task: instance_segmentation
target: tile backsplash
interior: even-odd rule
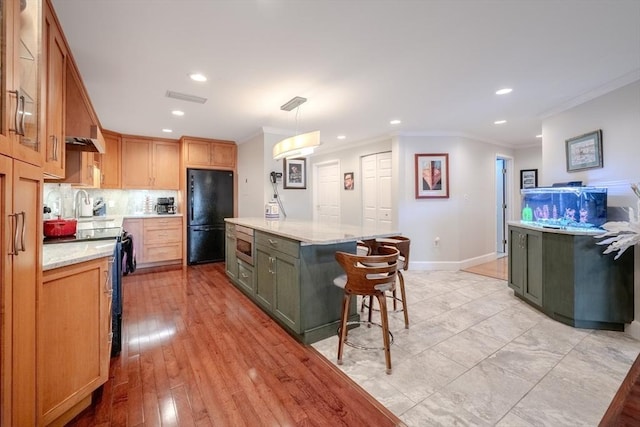
[[[102,198],[106,205],[106,215],[126,215],[143,214],[147,197],[151,200],[154,208],[158,197],[174,197],[178,203],[177,191],[173,190],[122,190],[100,189],[85,189],[89,197],[93,199],[94,203]],[[45,183],[43,194],[43,204],[51,209],[52,216],[60,215],[64,218],[70,218],[74,217],[74,199],[79,189],[71,187],[71,184],[65,184]]]

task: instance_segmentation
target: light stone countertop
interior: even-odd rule
[[[557,228],[553,227],[545,227],[539,224],[534,222],[524,221],[509,221],[508,225],[520,227],[532,230],[560,234],[577,235],[581,235],[594,236],[605,233],[605,230],[597,228],[589,228],[591,229],[576,227]]]
[[[399,231],[392,228],[380,227],[360,226],[345,224],[329,225],[307,220],[293,220],[289,219],[269,220],[262,218],[255,217],[253,218],[225,218],[226,222],[239,225],[253,229],[270,233],[298,241],[303,245],[312,245],[333,244],[380,237],[386,237],[401,234]]]
[[[43,271],[57,268],[108,256],[112,256],[115,248],[116,241],[115,240],[93,240],[47,244],[43,244]],[[183,214],[129,214],[127,215],[114,215],[87,217],[78,218],[77,229],[82,230],[100,228],[122,228],[123,220],[129,218],[159,218],[183,217]]]
[[[46,244],[43,245],[43,271],[49,270],[65,266],[113,255],[116,243],[115,239],[109,240],[93,240]],[[121,228],[124,217],[117,215],[110,215],[103,217],[93,217],[79,218],[77,226],[78,230],[98,228]]]
[[[112,256],[116,245],[116,239],[111,240],[105,240],[83,241],[71,243],[65,243],[47,244],[43,245],[43,271],[45,271],[61,267],[75,264],[95,259]]]

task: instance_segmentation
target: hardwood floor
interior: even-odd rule
[[[474,273],[503,280],[508,280],[508,257],[504,256],[499,258],[494,261],[474,266],[464,270],[463,271]]]
[[[71,422],[69,426],[259,426],[311,425],[385,426],[402,425],[400,420],[309,346],[298,343],[270,318],[256,307],[226,279],[223,262],[185,268],[163,269],[147,273],[139,271],[124,278],[123,353],[111,360],[110,379],[96,394],[93,405]]]

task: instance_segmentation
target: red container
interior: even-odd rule
[[[52,220],[45,220],[43,230],[45,237],[57,237],[70,236],[76,234],[77,224],[77,219],[54,219]]]

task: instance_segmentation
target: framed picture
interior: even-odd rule
[[[347,190],[354,190],[354,173],[352,172],[347,172],[345,173],[344,174],[344,189]]]
[[[436,154],[415,154],[415,189],[416,199],[425,198],[449,198],[449,180],[448,153],[440,153]]]
[[[520,170],[520,189],[535,188],[538,186],[538,169],[528,169],[526,170]]]
[[[285,158],[283,162],[284,183],[283,188],[288,189],[306,189],[306,159],[302,158],[290,159]]]
[[[592,132],[566,140],[566,157],[567,171],[570,172],[594,168],[603,168],[602,147],[602,130],[597,130]]]

